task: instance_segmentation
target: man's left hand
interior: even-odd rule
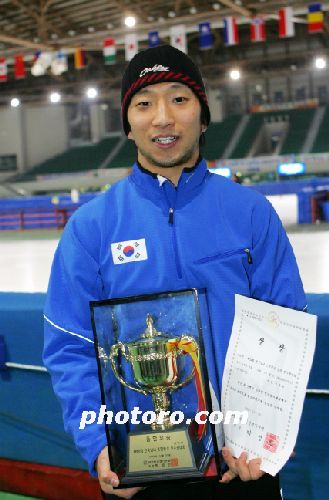
[[[223,483],[227,483],[236,477],[241,477],[239,478],[243,481],[257,480],[266,473],[260,470],[261,459],[259,458],[253,459],[247,462],[247,453],[245,452],[241,453],[240,457],[238,458],[233,457],[231,453],[227,448],[222,448],[222,454],[224,459],[229,468],[229,470],[224,473],[221,480],[218,482]]]

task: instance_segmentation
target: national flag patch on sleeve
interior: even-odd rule
[[[114,264],[124,264],[130,262],[134,262],[146,260],[148,259],[147,251],[146,247],[145,238],[144,239],[123,241],[111,244],[111,248],[112,256]]]

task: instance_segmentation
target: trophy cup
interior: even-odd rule
[[[140,432],[130,432],[128,438],[128,456],[126,477],[144,474],[159,473],[159,469],[153,465],[157,462],[161,464],[161,470],[169,471],[175,476],[183,477],[184,473],[191,476],[191,472],[200,475],[195,463],[195,456],[188,426],[180,427],[172,423],[168,415],[170,406],[170,394],[188,384],[199,372],[198,360],[199,354],[198,344],[194,338],[187,335],[171,338],[164,335],[154,328],[151,315],[147,314],[147,327],[138,340],[127,343],[118,342],[111,347],[109,358],[113,372],[122,385],[130,389],[152,397],[156,418],[150,425],[152,431]],[[127,382],[119,372],[116,361],[120,353],[131,366],[135,385]],[[179,383],[178,358],[189,353],[193,361],[190,373]],[[151,454],[151,459],[144,460],[147,454]],[[146,444],[150,442],[154,445],[151,448]],[[158,445],[154,446],[155,441]]]
[[[105,431],[111,468],[120,477],[120,487],[144,485],[154,482],[181,479],[194,481],[218,477],[220,472],[218,448],[214,425],[195,416],[198,412],[210,413],[212,405],[209,383],[208,368],[205,355],[205,338],[208,344],[208,355],[211,359],[210,325],[205,292],[191,289],[103,300],[90,303],[102,404],[108,410]],[[140,415],[139,422],[135,413]]]

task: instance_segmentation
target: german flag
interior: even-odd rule
[[[80,48],[76,48],[74,52],[74,63],[75,69],[81,69],[85,67],[86,65],[85,55],[83,50]]]
[[[324,24],[324,15],[322,11],[322,4],[320,3],[315,3],[308,6],[308,33],[318,33],[323,32]]]

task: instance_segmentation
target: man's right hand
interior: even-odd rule
[[[138,487],[122,489],[115,489],[119,484],[119,480],[117,475],[112,470],[111,472],[108,454],[108,447],[105,447],[101,452],[98,457],[96,463],[96,468],[98,475],[99,482],[102,490],[106,493],[115,495],[120,498],[130,499],[139,491],[144,488]]]

